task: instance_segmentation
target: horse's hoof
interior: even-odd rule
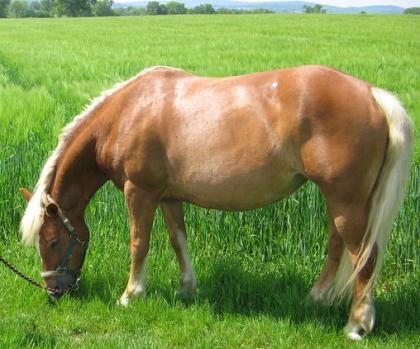
[[[349,322],[346,326],[344,330],[346,334],[346,335],[350,340],[359,341],[363,339],[366,336],[367,332],[363,330],[363,329],[360,325]]]
[[[365,337],[362,337],[359,333],[355,332],[349,332],[348,334],[347,332],[347,337],[351,340],[356,341],[360,341]]]
[[[194,298],[194,297],[196,293],[196,280],[193,274],[192,276],[183,280],[181,278],[180,282],[180,286],[179,288],[176,292],[176,297],[178,298],[185,299],[189,299]]]
[[[130,300],[128,296],[124,294],[123,294],[117,302],[116,302],[118,306],[128,307],[128,306],[130,302]]]
[[[181,287],[176,291],[176,298],[183,301],[190,301],[194,299],[196,294],[196,287],[191,287],[191,285],[185,285]]]
[[[365,321],[359,324],[351,321],[347,324],[344,330],[346,334],[349,339],[357,341],[361,340],[369,334],[372,330],[374,326],[374,318],[364,318]]]
[[[375,310],[374,305],[372,300],[370,300],[365,303],[363,303],[357,307],[353,311],[350,319],[348,323],[345,328],[345,330],[347,337],[353,340],[360,340],[362,339],[373,330],[375,322]]]
[[[146,289],[145,289],[144,285],[138,285],[134,290],[129,293],[125,292],[123,294],[117,302],[117,305],[127,307],[134,297],[135,298],[141,298],[145,297],[146,293]]]
[[[326,296],[326,292],[319,291],[318,289],[313,288],[309,294],[305,297],[304,304],[307,306],[314,306],[312,305],[320,306],[322,307],[331,305],[327,297]]]

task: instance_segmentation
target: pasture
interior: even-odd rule
[[[178,268],[160,213],[155,220],[148,266],[148,295],[125,309],[115,304],[125,287],[129,271],[128,220],[122,196],[110,183],[101,189],[88,207],[87,219],[92,236],[79,291],[55,304],[50,303],[44,293],[34,288],[1,266],[0,271],[0,347],[83,348],[110,347],[133,348],[274,348],[418,348],[420,343],[420,246],[419,223],[420,201],[420,142],[416,143],[408,192],[392,233],[381,276],[376,288],[377,326],[373,334],[361,343],[352,343],[341,333],[347,319],[347,307],[322,308],[306,304],[304,300],[320,271],[326,254],[327,228],[324,203],[317,189],[309,183],[291,197],[265,209],[236,213],[207,210],[186,205],[186,218],[190,251],[198,282],[198,293],[194,300],[182,301],[175,297],[178,280]],[[82,110],[84,106],[101,91],[151,65],[169,65],[207,76],[227,76],[306,64],[323,64],[335,67],[395,93],[403,102],[418,130],[420,126],[420,21],[415,16],[325,15],[286,15],[198,16],[0,20],[0,253],[27,273],[39,279],[40,259],[35,248],[27,249],[21,246],[18,225],[26,204],[17,189],[23,186],[33,189],[43,163],[56,144],[60,129]]]

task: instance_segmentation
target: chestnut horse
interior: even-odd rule
[[[189,202],[202,207],[234,211],[258,208],[272,203],[291,194],[309,179],[317,184],[326,200],[329,223],[328,257],[322,273],[310,292],[312,300],[329,304],[350,294],[352,298],[349,321],[345,329],[349,338],[358,339],[373,329],[375,317],[372,290],[379,271],[393,219],[402,200],[404,185],[408,176],[412,128],[409,118],[398,100],[390,93],[336,70],[320,66],[303,66],[295,68],[224,78],[199,77],[175,68],[155,67],[144,70],[140,74],[104,93],[63,130],[59,144],[44,166],[33,195],[27,189],[20,189],[29,203],[21,223],[22,239],[27,243],[38,243],[43,263],[43,276],[48,286],[65,292],[75,283],[80,274],[89,238],[89,232],[84,220],[84,210],[93,195],[106,181],[111,180],[124,194],[130,217],[131,267],[128,284],[118,303],[126,306],[133,297],[145,294],[146,261],[153,219],[157,206],[161,208],[180,267],[180,292],[192,293],[197,285],[188,254],[182,202]]]

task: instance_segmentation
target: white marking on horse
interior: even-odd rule
[[[194,291],[196,285],[196,281],[192,266],[188,252],[188,248],[186,239],[184,231],[178,229],[176,237],[179,245],[181,249],[182,259],[185,269],[181,271],[181,291],[189,292]]]
[[[146,274],[147,256],[143,262],[140,266],[140,270],[138,275],[136,279],[131,282],[128,286],[126,290],[117,302],[118,305],[124,306],[128,306],[132,297],[136,296],[140,297],[146,295]],[[133,291],[127,292],[128,289]]]
[[[140,270],[137,281],[137,284],[134,291],[134,296],[141,295],[145,294],[146,290],[146,271],[147,261],[147,257],[146,257],[143,262],[141,266],[140,264]]]

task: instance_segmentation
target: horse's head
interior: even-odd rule
[[[41,275],[50,289],[55,289],[56,292],[49,291],[50,297],[59,298],[67,291],[71,290],[77,284],[87,248],[87,228],[83,222],[81,223],[74,219],[74,221],[65,216],[59,205],[49,195],[45,195],[42,200],[41,206],[42,224],[39,228],[39,250],[43,264],[43,271]],[[28,202],[32,199],[32,194],[26,189],[19,189]],[[83,236],[78,234],[83,232]]]

